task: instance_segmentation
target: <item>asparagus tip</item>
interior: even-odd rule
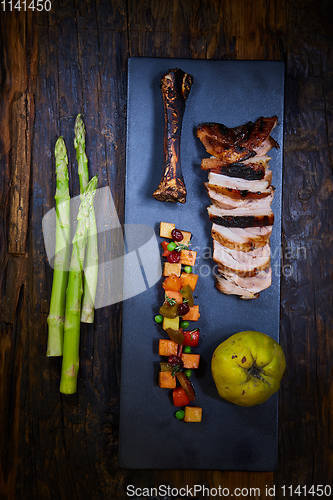
[[[66,146],[64,140],[62,136],[59,136],[57,140],[55,146],[55,156],[59,159],[65,160],[67,164],[68,162]]]
[[[76,149],[80,144],[84,147],[85,141],[85,128],[83,120],[81,114],[78,114],[75,121],[74,132],[75,132],[74,145]]]

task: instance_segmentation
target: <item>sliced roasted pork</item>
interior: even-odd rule
[[[270,208],[266,209],[250,210],[246,208],[223,209],[215,206],[216,205],[210,205],[207,210],[210,218],[212,222],[223,226],[230,227],[246,228],[250,227],[271,226],[274,221],[274,214]]]
[[[235,128],[229,128],[219,123],[208,123],[200,125],[197,129],[197,135],[211,157],[202,160],[201,169],[209,171],[208,181],[205,186],[212,203],[208,208],[209,217],[213,223],[211,232],[214,248],[213,260],[218,263],[217,289],[223,293],[237,295],[243,299],[253,299],[258,297],[260,292],[271,285],[270,248],[269,244],[274,216],[271,207],[275,188],[271,185],[272,175],[267,154],[273,147],[278,148],[278,143],[269,135],[277,122],[277,116],[266,118],[261,117],[257,120]]]
[[[202,124],[197,127],[197,136],[200,140],[208,153],[223,161],[225,164],[229,164],[243,161],[256,155],[262,155],[269,151],[276,143],[269,140],[270,133],[277,123],[277,116],[267,118],[260,117],[256,122],[250,122],[239,127],[229,128],[222,124],[214,123],[210,123]]]
[[[212,224],[211,236],[222,245],[228,248],[247,252],[257,248],[265,246],[269,240],[270,236],[271,236],[272,226],[257,227],[249,228],[230,228],[215,224]]]
[[[251,158],[242,162],[228,165],[224,165],[221,161],[216,158],[212,157],[208,158],[204,158],[201,163],[201,168],[204,170],[210,170],[217,173],[232,177],[236,177],[245,179],[250,180],[259,180],[264,178],[266,173],[266,168],[268,168],[268,162],[270,159],[267,155],[263,156]]]
[[[234,272],[241,276],[255,276],[260,270],[267,269],[270,265],[270,247],[268,243],[264,246],[247,252],[243,252],[238,250],[233,250],[222,245],[217,241],[213,239],[213,260],[218,263],[220,267],[226,270]]]
[[[272,272],[270,266],[265,270],[259,271],[255,276],[243,277],[234,272],[219,268],[219,274],[216,278],[216,288],[223,293],[238,295],[243,299],[254,299],[258,297],[260,292],[267,288],[271,285],[272,277]]]
[[[205,184],[208,194],[213,204],[218,207],[228,209],[237,208],[247,208],[252,211],[254,209],[263,209],[265,210],[269,208],[273,199],[274,193],[273,189],[271,189],[271,193],[265,197],[257,198],[252,198],[246,196],[240,199],[236,199],[229,196],[225,194],[218,192],[213,189],[209,188],[209,184]]]
[[[208,176],[208,183],[209,187],[219,192],[219,188],[227,188],[237,190],[244,193],[243,196],[244,196],[249,192],[260,194],[268,189],[271,183],[272,177],[272,173],[270,169],[266,169],[265,176],[262,180],[248,180],[235,177],[231,177],[224,175],[210,172]]]

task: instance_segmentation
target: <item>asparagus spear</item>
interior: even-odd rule
[[[56,178],[56,192],[55,196],[56,206],[56,236],[54,266],[53,280],[49,315],[47,320],[48,324],[48,335],[47,356],[61,356],[63,349],[63,339],[65,308],[65,298],[68,276],[70,229],[70,200],[68,180],[68,160],[65,143],[62,137],[59,137],[56,143],[55,148]]]
[[[98,254],[97,231],[95,212],[91,209],[89,218],[88,237],[84,270],[84,289],[82,303],[81,321],[87,323],[94,323],[94,306],[96,294],[98,273]],[[85,135],[86,135],[84,123],[81,115],[79,114],[76,119],[74,131],[75,133],[74,146],[76,150],[76,155],[78,166],[78,171],[80,183],[80,190],[82,194],[86,188],[89,180],[88,166],[88,162],[85,150]]]
[[[76,392],[77,384],[77,377],[79,366],[79,351],[80,329],[81,303],[83,290],[82,281],[82,276],[88,231],[89,215],[93,208],[93,201],[96,190],[97,182],[97,178],[95,175],[90,181],[81,197],[81,201],[77,218],[77,226],[73,241],[73,246],[71,260],[69,269],[68,284],[66,294],[66,301],[65,318],[63,355],[60,388],[60,392],[66,394],[72,394]]]

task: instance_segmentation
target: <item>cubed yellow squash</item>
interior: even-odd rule
[[[185,410],[184,422],[193,423],[200,423],[202,420],[202,409],[201,407],[187,406],[186,405]]]
[[[170,318],[164,317],[162,326],[165,331],[169,328],[176,330],[180,329],[179,328],[179,316],[174,317],[176,318]]]
[[[172,237],[171,233],[174,228],[175,230],[175,224],[170,223],[166,222],[160,222],[160,237],[164,238],[168,238],[171,239]]]
[[[164,269],[163,274],[164,276],[168,276],[175,275],[175,276],[180,277],[181,273],[181,263],[172,263],[166,262],[164,265]]]

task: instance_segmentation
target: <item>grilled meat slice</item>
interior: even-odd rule
[[[208,158],[204,158],[201,162],[201,168],[204,170],[209,170],[215,173],[222,174],[226,176],[242,178],[246,180],[259,180],[264,178],[266,173],[266,169],[268,169],[268,161],[271,159],[267,156],[263,156],[261,157],[257,157],[251,158],[240,163],[236,163],[228,165],[224,165],[221,161],[216,158],[212,157]]]
[[[271,234],[272,226],[268,226],[248,228],[230,228],[215,224],[213,223],[211,232],[212,238],[224,246],[231,249],[247,252],[257,248],[265,246],[269,241]]]
[[[208,153],[223,161],[224,164],[230,164],[240,162],[257,155],[262,155],[269,151],[274,146],[278,143],[269,139],[270,134],[277,122],[277,116],[267,118],[261,117],[255,122],[249,122],[242,126],[234,128],[229,128],[222,124],[214,123],[210,123],[202,124],[197,127],[197,136],[200,140]]]
[[[210,205],[207,209],[210,218],[212,222],[222,226],[243,228],[265,226],[273,225],[274,219],[274,215],[271,209],[250,210],[247,208],[223,209],[219,208],[214,205]]]
[[[279,149],[279,145],[273,138],[269,136],[267,139],[256,148],[255,149],[256,154],[259,156],[263,156],[267,154],[273,147]]]
[[[259,198],[250,198],[246,196],[240,199],[235,199],[225,194],[221,193],[209,188],[209,184],[205,184],[208,194],[213,204],[220,208],[230,209],[237,208],[248,208],[249,210],[258,209],[268,209],[270,206],[273,199],[274,194],[274,190],[270,188],[271,193],[267,196]]]
[[[270,169],[266,169],[265,176],[262,180],[248,180],[235,177],[229,177],[225,175],[210,172],[208,176],[208,183],[209,187],[216,186],[216,188],[211,188],[218,191],[220,187],[225,188],[229,188],[238,190],[244,193],[245,192],[244,196],[248,193],[246,192],[260,193],[267,190],[271,183],[272,177],[272,173]]]
[[[218,193],[228,196],[228,197],[239,201],[245,198],[248,199],[259,199],[270,195],[272,190],[276,189],[272,186],[271,186],[263,191],[255,192],[244,190],[234,189],[207,183],[205,183],[206,189],[210,189]]]
[[[242,288],[237,285],[229,279],[222,276],[218,276],[215,281],[215,285],[218,291],[227,295],[235,295],[239,296],[242,300],[248,300],[255,299],[259,297],[259,293],[253,293]]]
[[[241,276],[255,276],[260,271],[269,268],[270,264],[270,247],[268,243],[266,245],[247,252],[243,252],[239,250],[233,250],[222,245],[217,241],[213,239],[213,260],[218,263],[220,268],[229,272],[233,272]]]
[[[208,123],[197,126],[197,136],[200,140],[208,153],[223,161],[224,164],[229,164],[242,161],[255,155],[256,153],[248,148],[241,146],[237,142],[232,140],[233,133],[233,129],[229,129],[222,124],[214,123]]]
[[[243,299],[253,299],[258,297],[260,292],[267,288],[271,285],[272,277],[272,272],[270,267],[265,270],[260,271],[254,276],[246,277],[242,277],[231,271],[226,271],[225,269],[219,268],[219,275],[216,279],[216,286],[218,290],[226,294],[232,294],[239,295]]]
[[[270,136],[270,134],[277,123],[277,115],[272,117],[261,117],[252,124],[252,129],[249,125],[249,134],[246,140],[241,144],[243,145],[251,150],[254,150],[258,155],[258,149]],[[271,147],[273,147],[274,143],[271,143]]]
[[[153,196],[160,201],[178,202],[182,203],[186,203],[186,189],[181,170],[180,153],[180,146],[182,123],[185,107],[185,102],[190,92],[193,80],[191,75],[185,73],[180,69],[171,69],[161,78],[161,86],[164,108],[164,117],[165,121],[164,130],[164,158],[163,175],[158,188],[154,191]]]

